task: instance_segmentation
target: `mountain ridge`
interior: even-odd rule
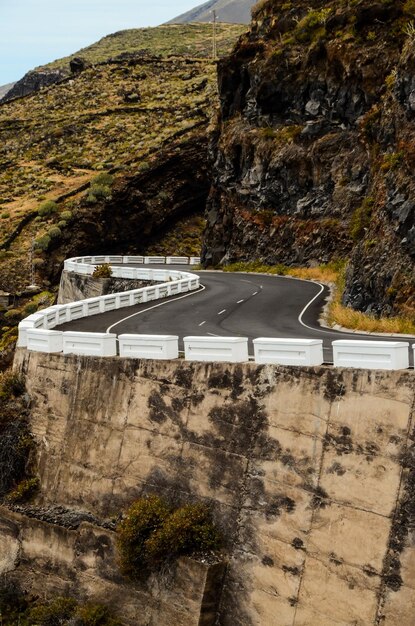
[[[251,20],[251,10],[257,0],[210,0],[170,20],[167,24],[172,24],[196,22],[211,22],[213,19],[213,9],[216,13],[217,21],[221,22],[249,24]]]

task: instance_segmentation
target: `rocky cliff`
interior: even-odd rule
[[[28,72],[18,81],[11,86],[0,100],[2,102],[6,102],[38,91],[44,88],[60,82],[66,78],[66,74],[60,70],[46,70],[32,70]]]
[[[357,2],[306,0],[292,2],[269,0],[257,4],[250,32],[241,38],[233,54],[219,64],[220,113],[212,153],[214,168],[204,252],[205,264],[257,258],[269,263],[311,265],[341,258],[350,259],[343,302],[360,310],[383,314],[399,313],[413,316],[415,304],[415,186],[413,180],[413,161],[415,152],[414,95],[415,32],[411,21],[415,16],[414,3],[409,1]]]

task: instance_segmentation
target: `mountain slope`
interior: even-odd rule
[[[35,243],[36,279],[38,283],[56,280],[64,256],[88,251],[142,249],[161,229],[192,213],[203,213],[209,185],[206,172],[208,127],[213,107],[217,104],[216,63],[211,60],[210,24],[159,27],[150,33],[165,50],[164,58],[134,49],[124,41],[124,53],[120,37],[130,39],[134,32],[105,39],[105,50],[97,44],[88,58],[89,66],[56,84],[31,95],[0,105],[0,245],[1,263],[0,288],[14,293],[26,285],[30,270],[32,239]],[[229,48],[240,32],[241,26],[221,25],[221,33]],[[107,212],[111,197],[122,198]],[[168,55],[167,42],[170,35],[172,57]],[[181,171],[174,158],[178,153],[182,163]],[[54,201],[55,205],[43,207],[45,201]],[[192,190],[196,182],[199,192]],[[186,244],[185,235],[179,243]],[[67,67],[66,59],[60,66]]]
[[[413,175],[415,152],[415,95],[412,76],[415,63],[415,38],[413,34],[414,4],[402,1],[374,3],[368,0],[346,3],[342,0],[323,1],[287,3],[283,0],[268,0],[257,5],[251,31],[241,38],[233,54],[219,64],[221,115],[214,152],[215,163],[204,254],[205,264],[259,259],[269,264],[312,265],[343,260],[349,261],[343,303],[368,314],[398,314],[415,318],[415,187]]]
[[[191,58],[209,58],[212,51],[212,30],[207,24],[173,24],[150,28],[132,29],[120,31],[106,36],[97,42],[70,55],[30,71],[10,89],[3,101],[27,95],[42,88],[60,82],[70,76],[80,65],[76,62],[80,59],[85,66],[98,64],[117,57],[121,55],[158,56],[165,58],[171,56],[179,56]],[[217,53],[220,58],[228,53],[240,34],[246,29],[240,25],[224,24],[217,24]],[[71,64],[75,59],[75,64],[71,71]]]
[[[257,0],[211,0],[175,18],[168,23],[174,24],[196,22],[211,22],[213,18],[212,10],[216,11],[218,21],[232,23],[249,24],[251,20],[251,9]]]

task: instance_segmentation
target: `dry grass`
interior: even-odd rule
[[[334,300],[329,309],[328,318],[329,325],[337,324],[343,327],[354,330],[358,330],[375,333],[381,333],[402,334],[415,335],[415,321],[408,318],[399,317],[381,318],[376,318],[345,306]]]
[[[289,268],[286,274],[296,278],[307,280],[317,281],[327,283],[336,283],[339,274],[339,270],[337,269],[333,265],[329,264],[330,265],[324,265],[312,268]]]

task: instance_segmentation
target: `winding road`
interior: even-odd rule
[[[250,339],[250,354],[253,354],[252,339],[262,337],[323,339],[324,361],[330,364],[333,360],[331,342],[337,339],[354,339],[394,341],[415,341],[415,337],[406,338],[389,336],[363,335],[351,332],[337,331],[320,327],[318,319],[329,293],[328,288],[318,284],[297,279],[276,276],[210,271],[200,271],[201,287],[198,291],[152,303],[143,304],[77,320],[60,326],[55,330],[72,330],[90,332],[113,332],[119,335],[124,333],[141,334],[158,334],[179,335],[180,346],[183,350],[183,337],[191,335],[224,336],[244,336]],[[171,266],[171,269],[183,269],[178,267]]]

